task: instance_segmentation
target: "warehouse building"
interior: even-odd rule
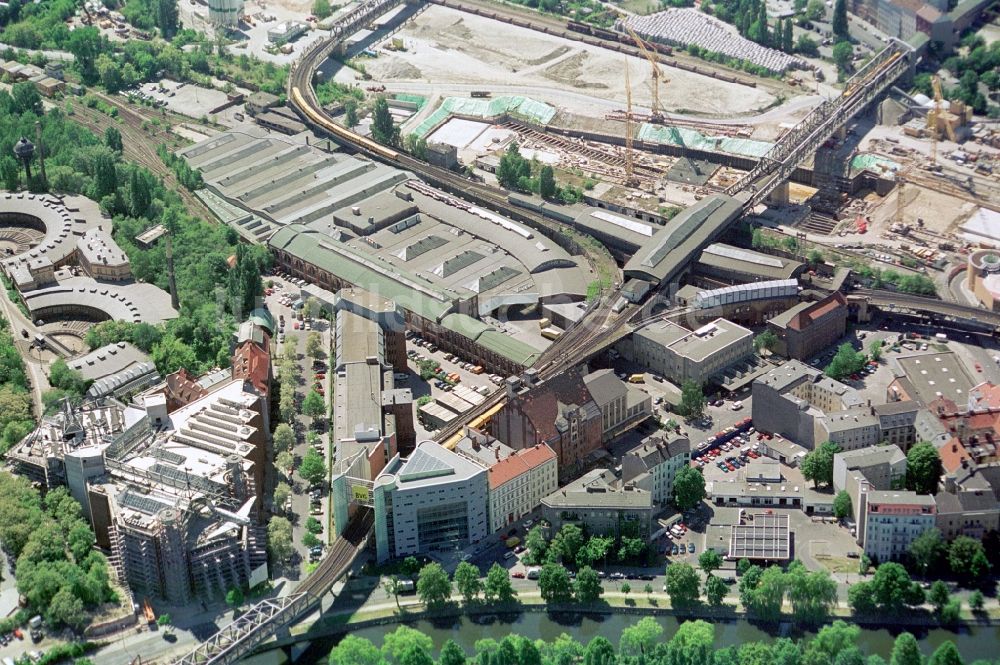
[[[688,380],[703,384],[711,381],[730,367],[746,360],[754,354],[752,331],[724,319],[717,319],[693,331],[687,329],[669,320],[656,321],[643,327],[617,345],[623,357],[667,378],[678,385]]]
[[[757,252],[720,243],[713,243],[703,250],[697,260],[696,271],[700,274],[713,279],[742,284],[746,283],[795,279],[805,270],[805,264],[782,257]]]
[[[768,321],[768,329],[778,337],[778,343],[775,352],[788,358],[796,360],[805,360],[815,355],[833,344],[845,334],[848,314],[847,300],[840,292],[836,291],[816,302],[804,302],[794,306]]]

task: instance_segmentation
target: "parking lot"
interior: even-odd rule
[[[330,347],[330,327],[327,321],[320,319],[310,319],[301,307],[295,306],[299,292],[299,280],[290,280],[274,274],[265,280],[272,285],[265,293],[265,304],[278,323],[276,354],[281,356],[286,339],[295,340],[299,378],[296,391],[295,402],[300,411],[291,425],[297,437],[292,450],[297,466],[311,447],[323,455],[328,468],[330,464],[330,450],[327,440],[327,423],[325,419],[312,420],[301,413],[301,405],[305,394],[313,388],[325,396],[329,393],[326,352]],[[331,532],[329,521],[326,485],[308,487],[296,472],[287,481],[293,489],[290,508],[286,512],[293,525],[293,540],[302,562],[318,560],[322,547],[307,548],[302,542],[306,532],[305,523],[310,516],[316,519],[325,527],[319,537],[325,543]],[[320,358],[309,358],[306,353],[306,340],[311,332],[317,332],[322,336],[324,352]]]
[[[164,79],[157,83],[149,83],[120,93],[140,103],[150,103],[157,108],[164,108],[176,113],[195,119],[207,118],[215,122],[228,126],[234,126],[240,122],[239,115],[244,113],[244,106],[240,104],[218,111],[214,110],[227,104],[228,98],[227,94],[221,90],[199,86],[194,84]],[[249,90],[237,89],[233,92],[240,92],[246,95],[250,94]]]
[[[460,358],[440,350],[437,346],[408,331],[407,336],[407,350],[409,374],[404,385],[410,388],[415,402],[425,395],[436,399],[440,394],[454,392],[456,386],[465,386],[484,397],[499,388],[506,378],[489,372],[474,373],[476,366],[467,359]],[[429,361],[439,363],[441,374],[425,380],[421,376],[421,365]],[[415,414],[414,421],[418,441],[432,437],[435,430],[430,430]]]

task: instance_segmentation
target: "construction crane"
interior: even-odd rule
[[[651,121],[661,123],[664,119],[664,115],[661,109],[659,94],[659,83],[662,78],[664,84],[669,82],[659,68],[659,64],[656,57],[647,46],[645,42],[625,23],[621,24],[636,44],[642,54],[649,62],[651,66],[652,86],[652,90]]]
[[[625,185],[628,187],[634,187],[637,183],[634,173],[633,150],[632,101],[629,72],[628,59],[625,59],[624,78],[627,104],[625,118]]]
[[[934,97],[934,103],[927,116],[927,125],[931,139],[931,146],[930,165],[931,169],[935,168],[937,157],[937,146],[940,128],[942,124],[948,137],[951,141],[956,142],[956,137],[949,114],[944,111],[944,97],[941,86],[941,82],[939,76],[933,76],[931,80]]]

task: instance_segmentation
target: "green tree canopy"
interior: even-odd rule
[[[931,443],[921,442],[914,445],[907,454],[907,465],[906,488],[921,494],[935,494],[940,478],[943,472],[939,453]]]
[[[563,566],[553,563],[545,563],[541,569],[538,584],[542,599],[549,603],[566,603],[572,601],[572,587],[568,572]]]
[[[681,415],[693,419],[701,417],[707,404],[707,400],[705,396],[701,385],[691,380],[685,380],[681,387],[681,399],[677,411]]]
[[[671,605],[678,608],[691,606],[698,601],[700,581],[693,567],[686,563],[676,562],[669,565],[666,569],[666,588],[671,601]]]
[[[397,147],[400,145],[400,132],[399,128],[395,123],[390,112],[386,98],[380,95],[376,100],[373,107],[372,124],[371,128],[372,136],[378,142],[388,146]]]
[[[480,571],[476,566],[468,562],[463,561],[457,566],[453,576],[454,582],[457,590],[463,597],[466,604],[469,604],[476,600],[483,586],[480,576]]]
[[[674,503],[680,510],[688,510],[698,505],[705,497],[705,479],[700,470],[686,465],[675,474],[674,485]]]
[[[417,592],[422,602],[430,608],[438,608],[445,604],[449,601],[452,589],[452,585],[447,573],[439,563],[431,562],[420,569],[416,586]]]
[[[833,483],[833,468],[834,456],[842,449],[836,444],[828,441],[806,454],[800,465],[803,476],[808,480],[812,480],[817,487],[820,482],[829,485]]]
[[[311,447],[304,456],[298,470],[300,475],[307,483],[312,484],[320,483],[326,480],[327,472],[323,456]]]

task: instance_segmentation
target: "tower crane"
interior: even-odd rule
[[[628,58],[625,59],[624,78],[627,105],[625,117],[625,185],[628,187],[634,187],[637,183],[634,173],[633,150],[633,138],[632,134],[633,130],[632,119],[632,99],[629,73]]]
[[[934,104],[927,117],[927,124],[931,137],[931,143],[930,168],[934,169],[937,158],[937,145],[939,138],[939,130],[942,124],[950,140],[957,141],[950,119],[945,112],[944,105],[944,97],[941,86],[941,82],[939,76],[934,76],[931,80],[934,97]]]
[[[661,78],[664,84],[669,82],[660,69],[658,61],[645,42],[627,24],[623,22],[623,26],[629,35],[636,44],[642,54],[649,62],[651,66],[652,86],[652,90],[651,121],[661,123],[664,119],[664,115],[660,105],[659,90],[659,85]]]

